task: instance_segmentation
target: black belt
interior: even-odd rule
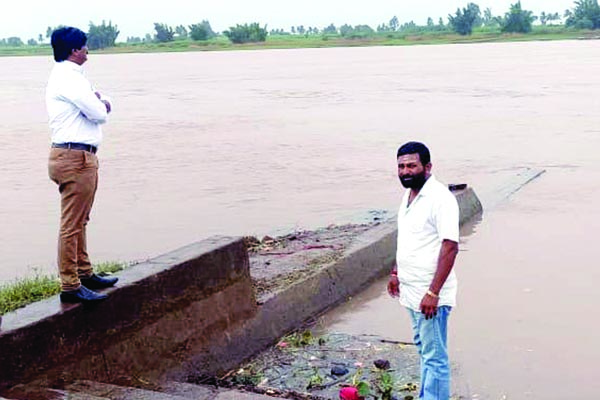
[[[95,154],[97,151],[97,147],[91,145],[79,143],[74,143],[68,142],[70,143],[53,143],[52,146],[54,148],[62,148],[67,149],[82,150],[90,152]]]

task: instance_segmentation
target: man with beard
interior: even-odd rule
[[[394,297],[399,297],[401,305],[407,308],[411,318],[415,344],[418,348],[421,361],[421,376],[420,399],[433,400],[448,400],[450,395],[450,371],[447,348],[447,322],[449,314],[456,301],[457,282],[453,267],[458,250],[459,232],[459,210],[457,201],[453,194],[431,174],[430,152],[424,144],[417,142],[408,142],[399,148],[397,154],[398,175],[403,186],[408,189],[404,194],[398,214],[398,231],[396,265],[391,274],[388,285],[388,293]]]

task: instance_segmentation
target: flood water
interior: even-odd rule
[[[521,167],[546,168],[544,175],[488,214],[465,241],[459,260],[460,302],[452,320],[451,346],[474,394],[491,398],[595,398],[600,392],[595,375],[600,349],[593,340],[599,325],[595,317],[599,303],[594,288],[599,276],[593,244],[599,227],[600,159],[600,40],[466,45],[285,50],[167,54],[91,55],[86,68],[89,78],[115,101],[113,115],[104,129],[106,139],[100,150],[100,184],[88,232],[89,250],[94,261],[144,259],[215,234],[237,235],[275,233],[368,217],[369,210],[395,210],[402,194],[395,172],[395,149],[406,140],[422,140],[431,147],[435,174],[445,182],[468,182],[476,189],[493,187],[499,176]],[[0,282],[31,273],[33,267],[53,272],[60,197],[47,176],[49,137],[44,102],[44,87],[52,62],[48,57],[0,58],[0,222],[2,226]]]

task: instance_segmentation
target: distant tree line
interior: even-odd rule
[[[464,8],[459,8],[454,15],[448,15],[449,23],[454,31],[462,35],[468,35],[472,33],[473,29],[483,25],[488,26],[500,26],[501,32],[510,33],[527,33],[531,31],[533,22],[539,18],[541,25],[545,25],[549,22],[561,20],[559,13],[550,13],[542,12],[539,17],[535,16],[532,11],[523,9],[520,1],[511,5],[509,11],[503,16],[494,17],[488,7],[482,17],[479,6],[474,3],[470,3]],[[597,0],[577,0],[574,4],[574,9],[564,11],[565,26],[578,29],[600,29],[600,7]]]
[[[344,24],[338,27],[332,24],[322,28],[300,25],[290,27],[289,31],[282,29],[272,29],[269,33],[266,26],[261,26],[257,23],[238,24],[224,31],[220,34],[234,43],[263,42],[269,35],[291,35],[314,36],[319,35],[326,39],[332,36],[354,39],[366,38],[378,35],[386,35],[392,37],[399,35],[416,35],[426,33],[436,34],[455,33],[462,35],[470,35],[475,31],[513,33],[530,33],[536,20],[543,26],[564,19],[564,24],[567,28],[592,30],[600,28],[600,7],[597,0],[575,0],[572,8],[565,11],[562,15],[557,12],[541,12],[539,16],[535,16],[532,11],[524,9],[519,1],[511,5],[508,11],[501,15],[494,16],[489,7],[482,11],[476,3],[470,2],[464,7],[459,7],[454,14],[448,14],[447,23],[441,17],[436,23],[430,16],[425,25],[419,25],[412,21],[400,23],[397,15],[373,29],[368,25],[354,25]],[[154,31],[142,37],[126,37],[126,43],[162,43],[180,40],[205,41],[220,36],[212,29],[208,19],[198,23],[186,26],[180,25],[174,27],[158,22],[154,23]],[[115,46],[120,32],[117,26],[103,21],[99,26],[90,21],[88,29],[88,48],[93,49],[101,49]],[[16,36],[0,39],[0,46],[20,47],[25,45],[34,46],[44,43],[44,35],[40,33],[37,38],[30,38],[25,44],[22,39]],[[45,38],[49,39],[53,31],[63,25],[55,27],[47,27]]]

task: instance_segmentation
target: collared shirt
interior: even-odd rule
[[[46,91],[46,100],[52,143],[67,143],[71,142],[99,146],[102,140],[102,131],[100,125],[107,121],[107,112],[105,104],[96,97],[94,88],[85,77],[81,66],[67,60],[56,63],[50,75]]]
[[[446,186],[438,181],[431,175],[412,202],[408,205],[410,190],[406,191],[402,200],[398,214],[398,233],[396,258],[398,278],[400,282],[400,304],[416,311],[420,311],[420,304],[432,282],[438,265],[438,260],[443,239],[459,242],[459,210],[457,201],[455,197]],[[440,292],[438,305],[455,306],[456,301],[457,283],[455,272],[453,268]]]

